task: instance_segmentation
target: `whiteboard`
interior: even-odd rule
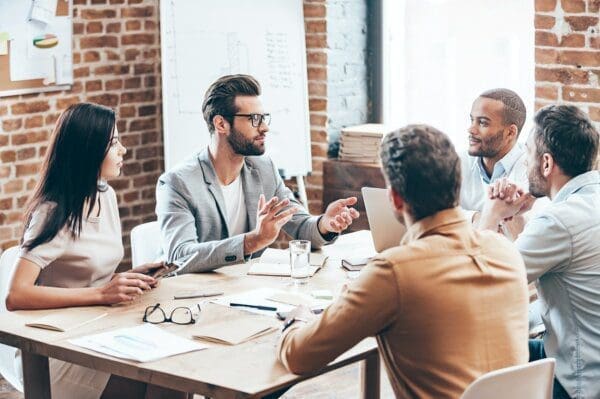
[[[266,152],[287,177],[305,175],[311,171],[311,155],[304,23],[302,0],[166,0],[161,2],[161,37],[164,143],[165,167],[169,168],[208,145],[210,141],[210,135],[202,114],[202,102],[206,91],[210,84],[223,75],[241,73],[253,75],[261,83],[262,89],[261,99],[265,112],[271,113],[272,119],[266,142]]]

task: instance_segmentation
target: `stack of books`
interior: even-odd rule
[[[379,148],[382,138],[389,131],[384,124],[365,124],[363,125],[353,126],[342,129],[340,137],[340,142],[339,159],[346,161],[365,163],[379,163]]]

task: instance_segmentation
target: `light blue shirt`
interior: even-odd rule
[[[504,157],[495,164],[491,177],[488,176],[483,166],[481,157],[476,157],[470,156],[466,153],[461,156],[461,168],[462,178],[460,198],[460,204],[463,209],[469,211],[481,211],[487,196],[487,186],[500,178],[505,177],[514,182],[527,191],[528,185],[526,170],[524,163],[526,156],[525,152],[522,146],[517,143],[513,147]]]
[[[600,176],[598,171],[590,171],[572,179],[562,187],[552,202],[527,223],[524,230],[515,242],[525,262],[529,281],[536,281],[540,301],[542,318],[546,327],[544,346],[547,356],[556,358],[556,377],[572,398],[600,398]]]

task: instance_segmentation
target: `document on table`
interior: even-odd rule
[[[207,346],[165,331],[159,327],[151,324],[144,324],[134,327],[124,328],[69,340],[69,342],[77,346],[115,357],[140,362],[149,362],[179,354],[200,350],[208,348]]]
[[[289,251],[279,249],[267,248],[257,262],[256,261],[251,264],[247,274],[252,275],[283,276],[291,276],[291,268]],[[310,253],[309,259],[310,267],[310,276],[312,276],[322,267],[323,267],[327,259],[327,256],[317,253]]]
[[[314,310],[321,310],[327,307],[332,301],[327,300],[317,299],[308,295],[297,293],[293,293],[268,287],[255,289],[214,299],[211,302],[225,306],[230,306],[232,303],[237,304],[236,308],[254,313],[273,316],[277,312],[286,312],[290,311],[299,305],[304,305]],[[276,310],[265,310],[259,309],[256,307],[269,307]],[[247,307],[239,305],[248,305]]]
[[[202,323],[194,327],[192,335],[196,338],[218,343],[232,345],[236,345],[270,333],[277,330],[281,323],[269,318],[252,315],[246,315],[242,316],[238,315],[234,319],[218,320],[206,323]]]

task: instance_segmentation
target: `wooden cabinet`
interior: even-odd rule
[[[352,196],[357,196],[358,202],[356,208],[361,214],[360,218],[354,221],[354,222],[347,231],[353,231],[369,229],[368,221],[366,215],[364,204],[361,193],[361,188],[365,186],[383,188],[387,187],[379,164],[367,164],[357,163],[335,160],[326,160],[323,166],[323,211],[328,204],[337,199]]]

